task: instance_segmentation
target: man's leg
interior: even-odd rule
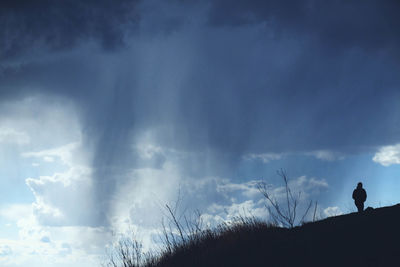
[[[364,203],[356,203],[357,208],[359,213],[362,212],[363,212],[364,208]]]

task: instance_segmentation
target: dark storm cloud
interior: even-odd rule
[[[395,15],[396,3],[379,4],[375,2],[359,5],[352,1],[344,3],[293,2],[289,5],[274,1],[239,1],[229,4],[223,1],[214,1],[205,5],[204,14],[194,16],[194,8],[186,3],[183,7],[173,1],[168,5],[151,2],[139,4],[142,30],[154,33],[152,48],[132,47],[135,52],[131,62],[121,60],[114,63],[122,67],[111,70],[115,78],[111,81],[104,81],[102,77],[107,76],[110,63],[97,59],[89,50],[73,55],[80,58],[69,61],[68,57],[40,63],[25,64],[17,69],[7,69],[3,75],[9,86],[20,88],[25,84],[36,85],[42,91],[60,93],[82,102],[88,115],[87,124],[95,126],[92,134],[102,140],[108,136],[112,139],[123,130],[129,132],[134,127],[150,127],[165,122],[174,124],[175,129],[171,135],[163,132],[157,138],[167,144],[197,150],[209,146],[214,149],[239,154],[249,152],[325,149],[350,150],[361,147],[371,147],[395,142],[399,133],[398,126],[398,62],[394,56],[398,39]],[[145,80],[153,72],[180,76],[180,85],[170,88],[157,77]],[[206,17],[211,26],[178,28],[179,22],[191,16],[191,22]],[[147,70],[143,69],[140,53],[149,58],[160,57],[148,63],[154,65]],[[109,16],[110,28],[118,28],[111,17],[122,7],[116,3]],[[159,24],[161,29],[167,21],[169,35],[158,35],[155,30]],[[108,120],[112,125],[104,130],[99,130]],[[72,32],[69,39],[78,38],[79,34]],[[102,3],[98,9],[105,11],[106,4]],[[105,140],[103,148],[112,142]],[[132,42],[136,42],[140,37],[135,37]],[[174,142],[177,134],[179,143]],[[80,61],[91,62],[84,65]],[[178,30],[170,32],[175,26]],[[35,30],[42,32],[34,25]]]
[[[51,49],[63,49],[68,48],[81,41],[90,41],[90,39],[100,42],[103,47],[107,49],[112,49],[118,47],[123,44],[125,31],[133,31],[138,18],[138,14],[134,12],[136,1],[125,0],[109,1],[98,1],[94,0],[76,1],[60,1],[42,0],[36,1],[20,0],[18,1],[1,1],[0,6],[0,44],[1,50],[0,58],[7,58],[12,56],[16,56],[20,53],[31,51],[37,46],[45,46]]]
[[[93,165],[98,201],[105,208],[118,180],[132,168],[146,166],[159,167],[166,158],[160,154],[155,161],[144,162],[132,148],[132,143],[149,129],[152,137],[151,141],[165,148],[181,151],[196,152],[196,156],[183,158],[182,164],[188,176],[215,175],[228,176],[244,153],[283,152],[304,152],[323,149],[351,153],[373,150],[378,146],[400,142],[400,83],[398,54],[400,25],[397,16],[399,10],[397,2],[305,1],[212,1],[208,2],[146,1],[138,3],[129,1],[17,1],[2,2],[1,21],[0,40],[2,57],[13,59],[20,64],[4,64],[0,75],[0,94],[2,101],[8,97],[21,97],[33,94],[52,94],[73,99],[80,111],[84,136],[84,144],[94,151]],[[98,41],[103,48],[113,48],[109,54],[89,43]],[[41,48],[45,49],[44,57],[38,57],[32,52]],[[105,220],[107,209],[103,209],[97,221]]]
[[[227,31],[231,29],[263,25],[260,35],[270,36],[263,39],[266,50],[260,49],[260,56],[247,61],[245,67],[235,71],[237,64],[231,64],[232,58],[239,58],[243,55],[251,56],[244,45],[242,51],[235,51],[238,45],[227,41],[227,56],[220,60],[228,63],[218,68],[232,72],[224,79],[228,79],[240,73],[246,73],[245,68],[251,68],[255,77],[262,75],[268,76],[268,82],[260,86],[256,80],[249,81],[242,89],[233,89],[235,85],[224,89],[218,88],[219,93],[213,93],[210,86],[196,91],[202,96],[198,99],[209,99],[205,112],[209,113],[207,118],[210,132],[217,132],[212,140],[217,144],[222,144],[237,149],[242,145],[246,148],[265,150],[321,149],[355,150],[398,141],[399,127],[399,84],[397,72],[399,71],[400,21],[397,15],[400,10],[400,3],[396,1],[366,1],[362,3],[358,1],[222,1],[210,1],[208,12],[208,23],[214,27],[221,27]],[[293,55],[293,60],[286,63],[284,70],[277,68],[286,54],[293,54],[287,49],[300,49],[300,56]],[[281,43],[282,49],[267,46],[270,42]],[[243,140],[250,136],[249,144],[241,142],[232,144],[231,140]],[[233,112],[225,110],[229,104],[235,105]],[[229,133],[240,134],[235,138],[229,138]],[[240,137],[241,128],[249,132]],[[260,143],[264,135],[271,139]],[[251,139],[258,140],[252,148]],[[263,58],[262,53],[268,53],[268,58]],[[211,77],[214,70],[206,77]],[[220,101],[214,99],[222,96]]]
[[[266,23],[269,29],[273,30],[275,38],[282,36],[312,38],[324,42],[326,46],[338,49],[348,46],[352,46],[368,48],[378,48],[397,49],[400,38],[400,20],[396,18],[400,8],[400,3],[394,0],[390,1],[333,1],[325,2],[312,0],[304,1],[263,1],[259,0],[247,1],[243,0],[235,1],[219,0],[206,2],[192,1],[133,1],[129,0],[103,1],[88,0],[84,1],[55,1],[45,0],[35,1],[22,0],[18,1],[2,1],[0,7],[0,19],[1,25],[7,25],[0,30],[0,43],[2,57],[13,55],[37,45],[47,45],[51,48],[62,48],[69,47],[80,41],[97,40],[106,48],[115,48],[123,43],[125,34],[134,32],[140,22],[144,30],[172,32],[181,26],[182,22],[194,22],[192,17],[196,10],[205,11],[202,18],[212,26],[229,26],[238,27],[248,24]]]
[[[349,46],[367,48],[381,48],[398,49],[400,38],[400,21],[397,15],[400,10],[400,2],[395,0],[383,1],[360,1],[356,0],[322,1],[313,0],[301,1],[265,1],[259,0],[249,1],[243,0],[235,1],[222,0],[218,1],[212,1],[209,16],[209,23],[216,26],[238,26],[246,24],[265,23],[273,29],[277,37],[287,35],[306,36],[324,42],[326,46],[340,49]]]

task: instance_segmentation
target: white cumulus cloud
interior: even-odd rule
[[[281,160],[284,155],[285,154],[275,153],[266,153],[256,154],[252,153],[250,154],[246,154],[243,158],[246,160],[260,160],[264,163],[269,163],[270,161],[277,160]]]
[[[26,183],[33,193],[36,201],[33,204],[35,214],[40,222],[45,225],[90,225],[93,204],[90,197],[92,190],[92,172],[90,168],[83,164],[76,163],[77,154],[79,154],[79,146],[76,142],[61,147],[37,152],[28,152],[23,154],[24,157],[33,157],[38,158],[57,157],[61,163],[67,167],[66,171],[53,174],[49,176],[39,176],[39,178],[27,178]]]
[[[333,207],[328,207],[323,210],[324,215],[327,217],[342,215],[343,213],[340,208],[336,206],[331,206]]]
[[[397,145],[385,146],[381,147],[378,151],[373,157],[373,161],[380,164],[384,166],[388,166],[396,164],[400,164],[400,144],[395,144]]]

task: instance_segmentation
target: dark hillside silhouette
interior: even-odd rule
[[[151,266],[192,266],[318,266],[400,266],[400,204],[394,206],[376,209],[368,209],[362,213],[353,213],[329,218],[290,229],[273,227],[260,223],[251,223],[225,230],[216,235],[204,235],[200,241],[181,247],[172,254],[161,257],[158,263],[152,263]]]

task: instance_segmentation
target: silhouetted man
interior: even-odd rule
[[[358,212],[363,212],[364,208],[364,203],[367,197],[366,191],[363,189],[362,184],[363,183],[359,182],[356,189],[353,192],[352,197],[354,200],[358,210]]]

